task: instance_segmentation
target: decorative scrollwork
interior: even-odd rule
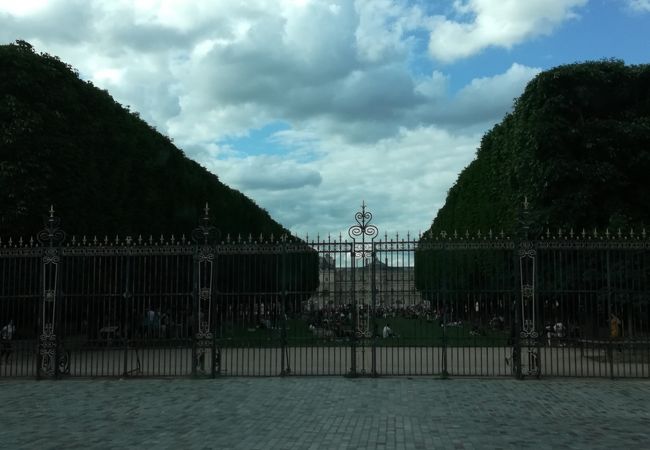
[[[211,292],[210,288],[201,288],[199,292],[199,298],[202,300],[208,300],[210,297]]]
[[[197,255],[199,262],[212,262],[214,259],[214,253],[212,248],[210,247],[203,247],[203,246],[199,248]]]
[[[60,245],[65,239],[65,233],[60,228],[60,218],[54,216],[54,209],[51,205],[49,212],[49,216],[45,222],[45,228],[37,234],[37,239],[40,244],[52,247]]]
[[[197,350],[197,354],[204,354],[206,349],[211,348],[213,339],[213,333],[209,329],[209,325],[207,321],[202,321],[199,327],[199,331],[195,335]]]
[[[60,262],[60,258],[57,249],[52,247],[49,247],[45,249],[43,259],[43,264],[57,264]]]
[[[538,339],[539,335],[537,331],[535,330],[524,330],[520,332],[520,337],[523,339],[529,339],[534,340]]]
[[[41,358],[40,365],[43,372],[49,375],[54,374],[55,367],[54,366],[54,362],[57,345],[52,323],[48,323],[44,326],[42,334],[39,337],[40,344],[39,353]]]
[[[372,220],[372,213],[366,210],[366,205],[364,201],[362,204],[362,210],[355,214],[355,219],[358,225],[354,225],[349,228],[348,233],[351,238],[354,239],[361,236],[366,236],[370,237],[374,239],[378,234],[378,228],[374,225],[369,224]]]
[[[365,201],[362,204],[362,209],[354,215],[357,225],[351,226],[348,231],[349,236],[355,241],[353,256],[356,259],[364,259],[370,257],[372,254],[372,245],[370,245],[369,252],[365,244],[365,238],[369,237],[372,242],[378,234],[378,228],[374,225],[370,224],[373,216],[369,211],[366,211],[366,206]],[[361,243],[357,246],[356,241],[356,237],[361,237]]]
[[[368,338],[372,337],[370,331],[366,330],[358,329],[356,330],[355,331],[355,335],[357,339]]]
[[[56,291],[53,289],[48,289],[44,291],[44,301],[49,302],[54,302],[56,298]]]
[[[520,258],[534,258],[536,255],[536,251],[534,247],[533,242],[529,241],[522,241],[519,245],[519,254]]]
[[[207,201],[204,210],[204,215],[201,219],[198,227],[194,229],[191,235],[193,241],[200,244],[208,245],[211,239],[219,239],[219,232],[214,226],[210,225],[209,211],[209,207]]]
[[[521,290],[522,292],[522,297],[526,299],[529,298],[533,298],[534,296],[534,286],[530,285],[523,285]]]

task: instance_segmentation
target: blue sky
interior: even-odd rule
[[[649,63],[650,0],[264,0],[232,1],[114,0],[110,2],[73,0],[0,0],[0,43],[24,38],[40,50],[56,55],[79,70],[82,77],[103,88],[170,137],[186,154],[267,209],[275,219],[298,234],[324,235],[347,230],[361,202],[365,199],[381,232],[416,232],[427,229],[459,173],[473,158],[482,135],[503,118],[527,83],[541,70],[578,61],[617,57],[631,64]]]

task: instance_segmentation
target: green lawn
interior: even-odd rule
[[[474,336],[470,334],[471,326],[468,325],[441,327],[438,321],[427,321],[422,319],[393,318],[389,319],[377,318],[376,323],[376,329],[379,336],[375,341],[378,346],[441,346],[445,340],[447,346],[478,346],[482,347],[497,346],[506,346],[509,334],[505,331],[485,330],[483,335]],[[230,347],[275,347],[281,345],[281,332],[280,328],[262,329],[253,327],[237,326],[225,323],[218,337],[220,345]],[[286,339],[289,346],[350,346],[350,336],[316,336],[309,330],[307,320],[291,319],[287,321]],[[381,337],[383,326],[388,323],[396,336],[385,339]],[[365,345],[371,345],[373,338],[363,339]]]

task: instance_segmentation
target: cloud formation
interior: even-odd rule
[[[482,134],[503,117],[526,84],[540,69],[515,62],[479,73],[459,88],[450,89],[455,76],[429,58],[450,62],[473,54],[488,46],[509,47],[531,37],[546,34],[573,16],[587,0],[502,0],[498,2],[483,0],[455,1],[449,18],[427,13],[427,2],[400,0],[299,0],[233,2],[152,0],[140,2],[116,0],[110,2],[55,0],[0,4],[0,41],[28,40],[39,50],[55,54],[78,69],[82,77],[109,91],[121,104],[128,105],[223,181],[250,196],[280,222],[298,233],[336,231],[349,222],[363,199],[371,206],[382,231],[416,231],[427,228],[460,170],[471,161]],[[288,126],[260,138],[256,152],[250,153],[237,146],[238,139],[250,138],[251,132],[279,122]],[[264,144],[277,150],[264,151]]]
[[[443,62],[448,63],[474,55],[491,46],[510,48],[530,38],[551,33],[556,27],[568,20],[576,17],[578,8],[587,4],[587,0],[455,0],[454,8],[460,20],[437,16],[431,19],[429,49],[431,56]]]
[[[644,13],[646,12],[650,12],[650,0],[628,0],[628,5],[632,11]]]

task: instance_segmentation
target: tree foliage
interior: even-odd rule
[[[81,80],[75,70],[54,56],[36,53],[28,42],[18,41],[14,44],[0,46],[0,218],[0,235],[32,235],[42,227],[42,218],[52,204],[62,219],[62,226],[69,235],[139,234],[188,233],[197,225],[205,203],[209,202],[213,224],[225,235],[281,235],[288,232],[243,194],[221,183],[216,176],[185,156],[170,140],[113,99],[107,92]]]
[[[113,99],[107,92],[81,80],[77,72],[54,56],[35,53],[31,45],[22,40],[15,44],[0,46],[0,226],[0,236],[34,236],[43,226],[43,217],[53,204],[67,234],[76,236],[131,235],[189,235],[199,223],[205,203],[209,203],[211,221],[225,239],[228,234],[232,239],[274,235],[276,240],[289,232],[246,196],[220,182],[216,176],[185,156],[170,140]],[[257,267],[247,278],[219,270],[218,279],[221,289],[241,278],[243,282],[230,288],[233,293],[292,290],[291,299],[294,303],[307,297],[318,285],[318,255],[305,244],[302,252],[286,255],[221,255],[221,262],[237,268]]]
[[[561,66],[541,73],[528,84],[524,92],[515,102],[513,111],[483,137],[475,159],[462,171],[433,222],[431,230],[504,230],[511,234],[517,227],[518,211],[525,195],[531,204],[531,218],[537,229],[623,228],[638,227],[650,223],[650,209],[646,200],[650,197],[650,185],[646,174],[650,172],[650,65],[627,66],[618,59]]]

